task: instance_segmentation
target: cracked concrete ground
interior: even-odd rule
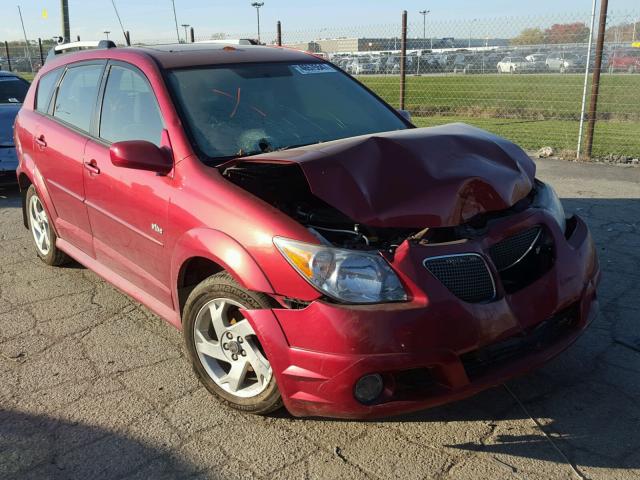
[[[0,479],[94,479],[245,478],[450,478],[461,479],[640,478],[640,300],[640,169],[540,160],[538,176],[556,186],[568,211],[577,211],[589,223],[598,247],[604,277],[600,288],[601,314],[589,330],[571,349],[539,371],[464,401],[405,417],[367,422],[295,419],[282,412],[267,418],[246,416],[219,405],[197,383],[184,356],[181,335],[145,309],[82,267],[48,268],[36,258],[28,232],[22,227],[17,190],[5,188],[0,198]]]

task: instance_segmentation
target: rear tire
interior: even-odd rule
[[[49,217],[40,198],[37,193],[36,188],[32,185],[28,188],[25,199],[27,213],[28,225],[38,257],[46,264],[52,266],[59,266],[69,262],[70,258],[63,252],[57,248],[56,244],[57,236],[50,223]]]
[[[205,388],[223,403],[235,409],[250,413],[264,415],[282,407],[282,399],[276,383],[275,376],[257,336],[247,320],[243,318],[239,309],[272,309],[270,298],[263,294],[247,290],[239,286],[227,272],[221,272],[204,280],[192,291],[187,300],[183,316],[183,333],[187,352],[196,375]]]

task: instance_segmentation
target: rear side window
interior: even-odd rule
[[[36,110],[43,113],[47,113],[53,90],[63,70],[57,69],[44,75],[40,78],[37,89],[36,102]]]
[[[99,134],[101,138],[110,142],[133,140],[144,140],[160,146],[163,127],[161,114],[155,97],[150,85],[143,75],[131,69],[114,65],[110,70],[105,90],[102,108]]]
[[[101,75],[103,69],[103,65],[85,65],[81,66],[69,68],[64,76],[56,98],[54,113],[54,117],[58,118],[86,132],[90,131],[91,118],[96,101]]]
[[[0,103],[22,103],[27,93],[30,84],[25,80],[16,76],[0,76]]]

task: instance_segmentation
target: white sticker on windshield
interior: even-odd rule
[[[327,64],[323,63],[311,63],[305,64],[293,65],[293,68],[297,70],[300,73],[305,75],[310,74],[335,73],[336,71],[333,67]]]

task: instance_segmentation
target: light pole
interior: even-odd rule
[[[62,27],[62,31],[63,43],[67,43],[71,41],[70,38],[70,24],[69,17],[68,0],[60,0],[61,7]]]
[[[469,50],[471,48],[471,44],[472,30],[474,23],[478,19],[472,19],[470,23],[469,30],[469,35],[468,46]]]
[[[184,28],[185,34],[185,43],[189,43],[188,42],[187,38],[188,40],[187,28],[191,25],[187,24],[182,24],[180,25]]]
[[[102,32],[105,34],[107,41],[109,38],[109,34],[112,32],[110,31],[105,30],[105,31]]]
[[[259,14],[260,9],[264,4],[264,2],[254,2],[250,4],[252,5],[251,6],[256,8],[257,16],[257,27],[258,43],[260,43],[260,12]]]
[[[427,9],[418,12],[423,16],[423,46],[426,42],[426,17],[430,12],[430,10],[425,10]]]
[[[175,6],[175,0],[171,0],[172,2],[173,11],[174,21],[176,30],[177,40],[179,44],[180,42],[179,31],[178,27],[176,11]]]

